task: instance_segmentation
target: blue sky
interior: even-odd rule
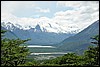
[[[48,23],[58,23],[61,27],[62,25],[62,28],[66,30],[66,26],[69,25],[76,25],[81,29],[85,28],[91,24],[95,21],[99,19],[99,1],[1,1],[1,21],[7,21],[7,20],[12,22],[15,23],[22,25],[23,27],[34,24],[32,23],[33,21],[35,25],[35,23],[42,22],[46,21],[44,22]],[[65,25],[65,29],[64,27]]]
[[[18,16],[19,17],[38,17],[40,15],[41,16],[52,17],[54,13],[54,12],[58,11],[56,7],[56,2],[49,3],[47,2],[43,2],[39,1],[39,3],[37,0],[37,3],[36,1],[34,6],[32,6],[30,5],[31,8],[28,8],[23,6],[22,10],[21,8],[19,12],[19,10],[14,13],[14,15]],[[50,11],[44,12],[42,11],[41,13],[39,10],[40,7],[40,10],[47,10],[48,9]],[[23,11],[24,9],[24,13]],[[33,4],[34,4],[34,3],[33,3]]]
[[[50,18],[54,16],[54,13],[61,11],[64,11],[72,9],[72,7],[59,6],[57,5],[57,1],[28,1],[28,4],[27,1],[21,2],[23,1],[12,2],[8,1],[10,2],[7,1],[6,2],[2,2],[3,6],[4,5],[4,3],[7,8],[4,9],[7,9],[9,11],[10,10],[14,10],[10,12],[13,12],[11,13],[18,17],[34,17],[45,16]],[[42,13],[41,11],[42,9]],[[44,9],[44,13],[43,11]],[[46,11],[47,10],[49,11]]]

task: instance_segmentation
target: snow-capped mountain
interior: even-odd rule
[[[28,29],[34,28],[34,32],[48,32],[61,33],[68,33],[75,34],[79,32],[81,30],[79,29],[78,28],[78,27],[74,25],[75,26],[70,25],[64,26],[62,26],[56,23],[57,24],[53,23],[53,24],[43,22],[39,22],[34,26],[28,26],[24,28],[24,27],[18,24],[15,24],[11,22],[1,22],[1,26],[7,29],[8,30],[12,31],[16,29],[17,28],[25,30],[30,30]]]
[[[29,26],[28,28],[30,29],[24,29],[21,25],[17,24],[14,24],[10,22],[5,22],[7,23],[3,22],[1,23],[2,29],[5,29],[11,31],[6,35],[9,39],[10,38],[15,35],[17,35],[14,37],[17,37],[21,39],[26,39],[30,38],[32,40],[27,43],[32,44],[43,44],[41,45],[49,44],[47,45],[55,44],[59,43],[66,38],[67,38],[76,34],[78,30],[71,31],[67,31],[67,28],[65,32],[67,33],[63,33],[59,31],[60,32],[56,32],[61,29],[58,27],[59,28],[53,27],[53,25],[49,23],[50,24],[46,24],[48,25],[44,27],[44,26],[40,24],[43,24],[39,22],[35,27]]]
[[[53,19],[52,20],[48,18],[44,17],[38,18],[19,18],[11,14],[7,13],[2,13],[1,16],[1,24],[3,27],[8,29],[9,27],[9,30],[12,30],[10,31],[14,30],[13,27],[20,28],[18,29],[28,30],[32,28],[34,28],[34,33],[35,31],[38,32],[35,30],[40,28],[40,31],[43,32],[47,32],[62,33],[69,33],[73,34],[74,33],[75,34],[81,31],[81,30],[77,24],[68,23],[64,21],[63,23],[63,21],[59,21],[59,22]]]
[[[56,44],[61,42],[65,39],[78,33],[79,31],[80,33],[80,30],[77,25],[73,24],[75,25],[71,24],[68,25],[64,24],[66,25],[61,25],[56,22],[57,23],[49,23],[51,22],[47,23],[46,21],[42,22],[39,22],[35,23],[34,21],[33,25],[22,26],[22,25],[18,23],[19,24],[11,22],[5,22],[3,21],[2,20],[1,25],[3,28],[4,29],[11,31],[7,34],[10,34],[6,36],[9,38],[11,38],[13,35],[14,39],[16,37],[20,38],[21,39],[26,39],[30,38],[32,40],[27,43],[30,44],[36,44],[47,45],[48,44],[49,45]],[[14,36],[15,34],[15,37]]]

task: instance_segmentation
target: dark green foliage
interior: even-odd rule
[[[97,45],[96,47],[91,46],[90,45],[89,50],[85,51],[84,56],[85,54],[85,59],[90,59],[85,61],[89,64],[88,65],[98,66],[99,64],[99,35],[97,35],[91,38],[96,41],[94,42],[90,42]]]
[[[93,65],[91,66],[99,65],[99,47],[89,47],[89,50],[85,51],[85,55],[84,53],[85,57],[86,60],[84,61],[88,64],[86,65],[91,65],[89,66]]]
[[[56,59],[49,60],[43,63],[48,64],[50,65],[51,64],[57,64],[61,66],[79,66],[80,65],[81,66],[83,62],[82,63],[83,57],[81,56],[79,56],[74,53],[69,53],[65,55],[60,57],[54,58]]]
[[[15,39],[17,40],[13,39],[9,39],[5,38],[1,40],[1,66],[16,66],[20,64],[24,64],[26,59],[26,57],[29,53],[27,48],[25,47],[19,45],[26,43],[25,42],[29,40],[25,40]],[[1,34],[4,34],[5,32],[6,31],[1,31]]]
[[[7,31],[1,30],[1,36],[3,37],[5,32]]]
[[[99,45],[99,35],[97,35],[91,38],[92,39],[96,41],[90,42],[97,45],[98,47]]]

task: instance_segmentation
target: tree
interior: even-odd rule
[[[99,64],[99,35],[97,35],[91,38],[92,39],[96,41],[92,42],[91,43],[98,45],[96,47],[90,46],[88,50],[86,51],[84,52],[86,53],[84,53],[87,65],[94,66],[98,66]]]
[[[25,42],[29,41],[29,39],[25,40],[15,39],[11,39],[3,38],[2,36],[1,41],[1,66],[16,66],[20,64],[24,64],[26,59],[26,56],[29,55],[29,51],[26,47],[22,46],[19,45],[24,44],[25,44]],[[7,31],[5,31],[1,30],[1,35],[5,36],[3,34]]]
[[[94,40],[95,41],[90,43],[96,44],[99,48],[99,35],[97,35],[93,37],[90,38]]]

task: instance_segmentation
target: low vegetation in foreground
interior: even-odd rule
[[[1,66],[99,66],[99,41],[98,43],[99,39],[99,35],[97,35],[93,37],[92,36],[93,42],[90,42],[96,45],[94,48],[94,46],[90,46],[88,49],[88,50],[85,51],[83,55],[79,55],[74,53],[69,53],[59,57],[53,59],[47,60],[37,60],[39,61],[33,60],[27,59],[27,57],[30,53],[28,49],[29,48],[24,47],[20,47],[21,44],[25,44],[26,41],[28,41],[28,39],[26,40],[15,39],[11,39],[3,38],[5,31],[1,30],[1,37],[2,35],[1,42]]]

